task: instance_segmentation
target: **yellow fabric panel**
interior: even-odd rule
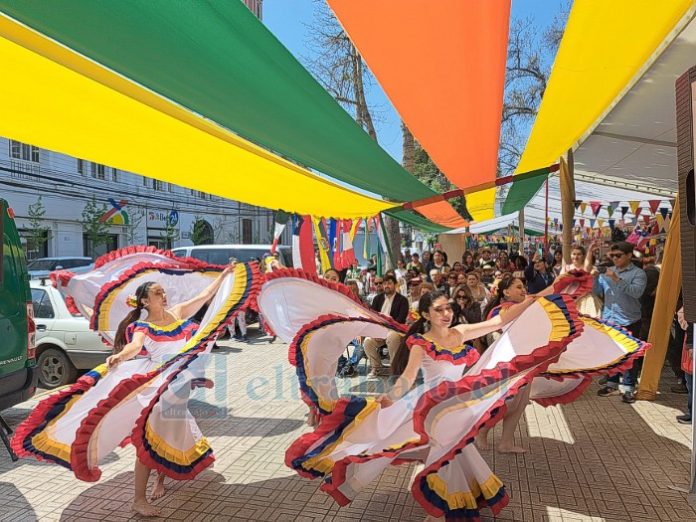
[[[621,94],[638,76],[642,68],[655,54],[666,39],[675,37],[673,30],[693,15],[694,0],[576,0],[573,5],[542,103],[524,152],[515,172],[527,172],[553,164],[585,135],[595,127]]]
[[[7,100],[0,123],[0,135],[74,156],[212,194],[265,207],[326,217],[350,218],[374,215],[399,203],[381,201],[356,193],[327,181],[304,169],[277,156],[92,62],[5,17],[0,14],[0,59],[4,65],[3,76],[13,80],[0,82],[0,98]]]
[[[640,388],[636,397],[641,400],[655,400],[668,347],[671,326],[682,285],[682,274],[681,241],[679,200],[677,199],[673,208],[673,214],[675,218],[671,220],[664,251],[660,277],[656,291],[655,304],[648,336],[648,342],[653,346],[645,354],[640,380]]]
[[[471,215],[474,221],[479,222],[494,218],[495,216],[494,212],[495,208],[496,188],[492,188],[470,193],[466,193],[466,201],[467,209]]]

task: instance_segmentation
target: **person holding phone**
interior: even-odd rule
[[[602,319],[623,327],[634,337],[639,338],[641,330],[641,319],[642,315],[641,298],[647,284],[646,272],[632,263],[633,244],[626,242],[619,242],[611,245],[609,255],[614,265],[601,274],[597,268],[592,270],[592,274],[595,278],[594,285],[594,293],[603,298],[604,306],[602,313]],[[638,374],[638,368],[635,364],[632,368],[623,373],[623,384],[626,390],[623,394],[623,401],[627,403],[635,403],[635,386]],[[609,378],[605,386],[598,391],[598,396],[607,397],[619,393],[619,384],[620,374]]]

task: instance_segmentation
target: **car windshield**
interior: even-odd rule
[[[27,266],[29,270],[53,270],[55,266],[59,263],[55,260],[43,259],[37,259],[29,262]]]

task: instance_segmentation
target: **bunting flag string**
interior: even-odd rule
[[[622,219],[626,217],[625,216],[627,213],[629,209],[629,207],[627,206],[621,206],[621,211]]]
[[[666,219],[669,212],[669,209],[666,207],[661,207],[659,210],[660,213],[664,221],[665,218]]]
[[[602,207],[601,203],[597,201],[591,201],[590,204],[591,209],[594,216],[597,217]]]
[[[640,201],[629,201],[629,205],[631,210],[634,215],[638,215],[636,213],[640,205]]]
[[[583,202],[581,202],[580,205],[581,214],[583,214],[584,216],[587,207],[587,203]]]
[[[654,215],[657,211],[661,203],[661,200],[649,200],[648,203],[650,209],[652,214]]]
[[[329,250],[329,246],[327,241],[321,230],[321,219],[313,216],[312,221],[314,228],[315,235],[319,251],[320,260],[322,273],[323,273],[332,268],[328,252]]]

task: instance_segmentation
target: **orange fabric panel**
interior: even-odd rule
[[[458,212],[451,206],[449,202],[443,200],[438,202],[430,203],[420,206],[414,206],[413,209],[428,219],[442,226],[453,228],[458,228],[468,226],[469,222],[460,216]]]
[[[327,0],[334,12],[410,130],[451,182],[463,189],[495,179],[502,110],[510,8],[510,0]]]

